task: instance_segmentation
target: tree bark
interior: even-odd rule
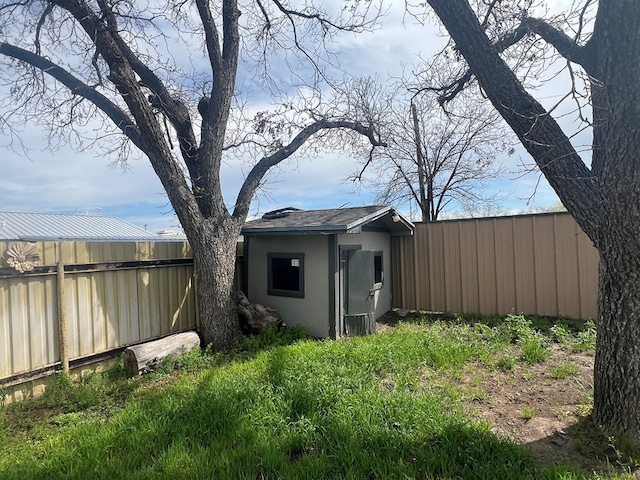
[[[640,354],[640,264],[637,255],[626,256],[626,241],[619,238],[612,238],[604,241],[608,248],[600,253],[598,306],[599,314],[597,329],[596,355],[594,369],[594,403],[593,416],[596,423],[611,432],[628,437],[636,442],[640,442]]]
[[[216,222],[212,219],[206,219],[198,230],[187,234],[194,252],[194,258],[197,275],[197,286],[198,310],[201,335],[207,345],[211,344],[215,351],[230,349],[241,336],[237,310],[237,303],[234,280],[236,255],[236,245],[240,233],[242,222],[229,216],[224,220]]]
[[[592,151],[592,168],[598,179],[599,195],[598,210],[593,213],[598,220],[598,248],[600,255],[598,309],[598,332],[594,373],[594,406],[593,415],[595,422],[614,434],[626,436],[640,444],[640,310],[640,160],[640,130],[637,125],[640,114],[640,33],[637,28],[640,17],[640,4],[633,0],[621,0],[614,2],[600,1],[594,35],[589,43],[592,80],[592,106],[594,113],[594,147]]]
[[[640,4],[636,0],[600,1],[592,38],[584,46],[567,44],[569,37],[538,20],[524,19],[523,24],[555,46],[558,52],[581,64],[592,78],[593,140],[591,169],[586,167],[558,124],[523,87],[492,46],[466,0],[428,0],[448,30],[489,99],[518,136],[566,207],[594,243],[600,254],[596,357],[594,371],[594,420],[608,432],[640,443],[640,295],[640,142],[640,81],[640,31],[636,28],[640,20]]]
[[[422,149],[420,129],[417,111],[417,108],[413,102],[411,105],[411,112],[413,123],[414,135],[416,150],[417,169],[418,173],[420,206],[422,214],[422,221],[425,222],[432,220],[428,212],[432,207],[433,199],[432,190],[430,187],[428,201],[425,197],[425,163]]]

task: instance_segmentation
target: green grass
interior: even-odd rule
[[[614,474],[598,477],[571,467],[538,465],[522,448],[491,433],[489,425],[466,416],[460,386],[442,379],[455,377],[468,365],[528,366],[522,339],[532,337],[533,327],[520,319],[509,320],[506,326],[491,326],[475,322],[425,322],[403,324],[375,336],[321,342],[306,340],[301,332],[272,332],[245,340],[231,355],[195,350],[165,363],[158,372],[142,378],[125,379],[121,364],[106,374],[93,374],[73,383],[62,374],[43,397],[0,408],[0,479],[85,479],[90,478],[125,479],[389,479],[427,478],[450,479],[552,479],[623,478]],[[513,352],[504,356],[505,347]]]
[[[572,348],[574,352],[595,352],[596,331],[596,327],[593,321],[589,320],[585,324],[584,328],[578,332],[576,341],[572,343]]]
[[[572,375],[575,375],[579,370],[578,366],[574,364],[565,362],[555,366],[551,371],[551,377],[555,379],[564,379]]]

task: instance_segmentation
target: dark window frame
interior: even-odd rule
[[[374,251],[374,285],[372,290],[378,290],[382,288],[384,284],[384,256],[383,251]]]
[[[268,275],[267,295],[300,298],[305,298],[305,279],[304,271],[305,257],[304,253],[291,253],[267,252]],[[274,273],[278,274],[277,267],[274,272],[274,260],[290,260],[288,261],[298,260],[299,265],[296,267],[291,266],[292,274],[295,267],[298,270],[297,275],[297,290],[286,288],[278,288],[278,286],[288,282],[287,279],[281,280],[276,278],[276,284],[274,288]]]

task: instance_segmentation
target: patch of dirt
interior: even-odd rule
[[[520,444],[542,464],[558,464],[579,466],[587,471],[602,472],[611,470],[606,458],[599,458],[588,451],[589,434],[595,435],[595,428],[590,425],[588,414],[592,403],[594,355],[583,353],[574,353],[555,345],[550,348],[550,357],[541,364],[527,365],[519,361],[511,372],[498,369],[476,368],[472,365],[454,380],[464,391],[471,392],[467,401],[469,413],[488,422],[495,434]],[[377,325],[378,332],[391,328],[404,318],[393,312],[379,319]],[[555,367],[568,364],[576,366],[578,370],[564,378],[552,378]],[[640,478],[640,472],[636,472],[636,478]],[[411,320],[411,312],[406,319]]]
[[[602,470],[604,466],[601,461],[579,450],[576,443],[579,432],[578,424],[584,421],[591,402],[593,386],[593,355],[570,353],[554,345],[548,359],[543,363],[531,366],[518,364],[511,373],[498,370],[484,372],[482,379],[460,379],[462,385],[479,390],[483,395],[473,397],[468,407],[471,413],[488,421],[494,433],[520,444],[541,462],[574,465],[578,465],[587,470]],[[555,367],[562,364],[569,364],[578,366],[578,371],[563,379],[552,378],[551,373]]]

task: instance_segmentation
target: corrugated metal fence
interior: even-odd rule
[[[9,266],[7,250],[18,242],[0,242],[0,293],[0,384],[24,374],[50,369],[60,363],[65,352],[60,349],[58,263],[62,263],[64,272],[63,305],[67,336],[66,353],[71,362],[139,342],[196,327],[196,317],[193,262],[188,244],[184,242],[33,242],[41,260],[35,270],[21,274]]]
[[[58,307],[59,284],[58,261],[62,264],[64,273],[63,304],[67,329],[66,355],[72,363],[133,344],[196,327],[195,282],[191,253],[187,242],[33,242],[40,258],[39,266],[32,272],[19,274],[9,266],[7,250],[17,242],[0,242],[0,386],[18,383],[25,377],[52,369],[62,363]],[[520,313],[579,318],[596,318],[598,252],[569,214],[544,214],[496,218],[447,221],[417,224],[414,237],[394,237],[392,241],[393,270],[392,274],[394,307],[437,311],[494,314]],[[13,399],[24,395],[13,391]]]
[[[521,313],[585,319],[597,317],[598,252],[568,213],[558,213],[481,219],[454,220],[417,224],[414,237],[395,237],[392,242],[392,252],[394,259],[393,282],[394,306],[401,308],[464,313],[498,314]]]

